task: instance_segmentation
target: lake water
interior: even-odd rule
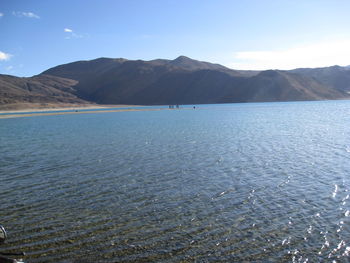
[[[349,262],[350,247],[350,101],[327,101],[322,102],[260,103],[218,105],[198,105],[196,109],[150,111],[31,117],[0,120],[0,223],[8,229],[9,241],[0,249],[27,251],[27,262],[266,262]]]

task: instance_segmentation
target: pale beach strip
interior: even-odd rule
[[[105,110],[100,110],[92,111],[94,110],[86,111],[81,111],[77,110],[77,108],[72,109],[77,111],[62,112],[48,112],[32,113],[20,114],[22,113],[17,113],[2,115],[0,115],[0,119],[19,118],[24,117],[45,116],[62,115],[83,114],[103,113],[124,112],[148,111],[149,111],[170,110],[167,108],[152,108],[146,109],[148,108],[138,109],[132,109],[134,108],[126,109]],[[67,111],[67,108],[62,109]],[[34,110],[31,110],[27,112],[30,112]],[[86,109],[88,108],[84,108],[82,109]],[[54,110],[50,109],[50,111]]]
[[[63,106],[55,104],[52,104],[52,106],[48,106],[38,107],[36,104],[35,106],[29,105],[24,105],[23,108],[11,109],[3,108],[2,110],[0,107],[0,114],[7,113],[5,114],[16,113],[28,113],[32,112],[63,111],[83,110],[104,109],[124,108],[128,108],[143,107],[142,105],[119,105],[121,104],[115,105],[93,105],[95,104],[81,105],[82,104],[74,105],[70,104],[69,106]]]

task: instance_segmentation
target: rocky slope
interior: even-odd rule
[[[76,95],[73,87],[78,83],[76,80],[68,79],[47,75],[41,75],[28,78],[21,78],[8,75],[0,75],[0,104],[27,103],[73,103],[71,104],[80,103],[89,103],[81,99]]]

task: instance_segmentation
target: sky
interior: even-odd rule
[[[19,76],[33,76],[53,66],[80,60],[87,60],[103,57],[150,60],[159,58],[172,59],[182,55],[198,60],[221,64],[230,68],[252,70],[277,69],[290,69],[304,67],[322,67],[336,65],[345,66],[350,64],[350,0],[187,0],[49,0],[0,0],[0,74],[7,74]]]

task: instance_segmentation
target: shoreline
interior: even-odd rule
[[[14,114],[26,113],[35,112],[47,112],[56,111],[73,110],[71,111],[78,110],[85,110],[102,109],[121,108],[125,108],[140,107],[143,105],[119,105],[121,104],[113,105],[94,105],[88,104],[90,105],[85,105],[77,104],[76,106],[72,105],[66,105],[68,106],[60,105],[53,105],[40,107],[38,106],[30,107],[26,107],[22,109],[0,109],[0,114],[5,114],[3,113],[9,114],[13,113]]]
[[[60,112],[44,112],[44,111],[40,113],[27,113],[25,114],[17,113],[2,115],[0,115],[0,119],[4,119],[17,118],[25,117],[46,116],[62,115],[83,114],[103,113],[124,112],[149,111],[170,110],[166,108],[159,108],[139,109],[135,109],[129,108],[131,109],[122,109],[108,110],[88,111],[80,111]],[[78,108],[74,108],[75,111]],[[94,108],[97,109],[101,109],[99,108]],[[52,110],[53,109],[49,110],[52,111]],[[22,113],[24,113],[23,110]],[[83,108],[86,109],[88,108]]]

